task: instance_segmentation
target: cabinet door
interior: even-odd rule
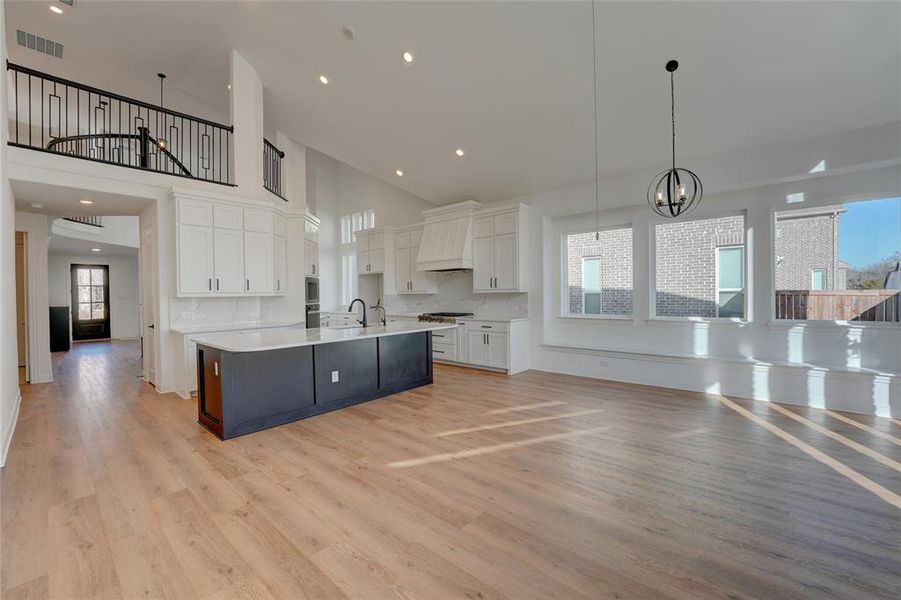
[[[385,249],[371,249],[369,255],[370,273],[383,273],[385,269]]]
[[[474,291],[489,291],[493,290],[493,281],[495,269],[495,242],[493,237],[475,239],[473,243],[473,285]]]
[[[507,369],[508,343],[509,336],[505,333],[486,333],[488,343],[486,346],[485,364],[492,367]]]
[[[273,233],[273,215],[270,211],[251,209],[244,209],[244,230],[262,233]]]
[[[487,334],[480,331],[472,331],[468,333],[467,355],[467,362],[476,365],[483,365],[487,366],[488,362],[488,344],[486,344]]]
[[[395,283],[395,290],[398,294],[410,292],[410,283],[412,279],[411,262],[411,248],[404,248],[396,250]]]
[[[275,237],[273,246],[274,252],[274,291],[277,293],[283,293],[286,291],[287,259],[287,247],[286,240],[281,237]]]
[[[179,293],[188,294],[211,293],[214,289],[214,240],[213,229],[209,227],[190,225],[178,225],[178,269]]]
[[[243,229],[243,209],[235,206],[220,204],[213,205],[214,225],[217,229]]]
[[[367,250],[358,250],[357,255],[356,261],[357,265],[357,273],[360,275],[364,275],[369,273],[370,263],[370,252]]]
[[[273,239],[271,234],[255,232],[244,232],[245,246],[245,291],[260,294],[272,293],[274,269],[273,264]]]
[[[319,246],[317,241],[313,241],[311,251],[312,272],[313,276],[317,277],[320,275],[319,254]]]
[[[182,198],[178,200],[178,224],[192,225],[213,226],[213,211],[212,202]]]
[[[492,237],[495,232],[494,224],[495,225],[494,217],[482,217],[473,220],[474,238]]]
[[[399,232],[395,237],[395,244],[397,249],[409,248],[411,244],[411,236],[409,230],[404,232]]]
[[[214,290],[222,294],[244,293],[245,289],[243,232],[239,230],[221,229],[214,229],[214,253],[215,281]]]
[[[518,262],[517,251],[518,241],[517,234],[508,234],[494,237],[494,275],[495,279],[493,288],[497,290],[514,290],[518,289]]]
[[[410,248],[411,291],[419,293],[434,293],[437,288],[437,284],[434,273],[425,271],[420,271],[416,270],[416,263],[419,250],[419,246],[415,246]]]

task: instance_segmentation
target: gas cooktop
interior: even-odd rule
[[[473,316],[473,313],[459,312],[435,312],[431,313],[426,313],[419,315],[418,320],[421,321],[456,322],[456,319],[462,317],[469,317]]]

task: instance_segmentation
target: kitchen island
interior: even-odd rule
[[[262,331],[197,338],[198,422],[221,439],[228,439],[432,383],[432,332],[457,326],[444,323],[392,323],[387,325],[344,329],[297,329]]]

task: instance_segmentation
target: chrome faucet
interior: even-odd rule
[[[379,320],[383,326],[387,326],[386,314],[385,307],[381,305],[380,301],[382,300],[378,299],[376,304],[370,308],[374,311],[381,310],[382,312],[382,316],[380,320]]]
[[[349,304],[348,312],[352,312],[354,307],[355,303],[359,302],[362,307],[362,320],[358,320],[359,323],[363,325],[364,328],[368,326],[367,311],[366,305],[364,301],[360,298],[356,298]]]

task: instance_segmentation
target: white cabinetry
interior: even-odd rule
[[[178,296],[265,296],[284,293],[288,266],[286,230],[286,219],[269,207],[251,208],[239,202],[173,196],[176,207],[176,275]]]
[[[529,368],[529,320],[495,321],[486,321],[466,320],[458,330],[458,335],[465,335],[465,343],[458,342],[457,354],[459,362],[496,370],[501,370],[513,374]]]
[[[319,231],[320,221],[314,215],[306,214],[304,224],[304,249],[305,275],[311,277],[318,277],[320,273],[319,264]]]
[[[366,230],[356,232],[357,242],[357,273],[360,275],[384,273],[386,265],[386,233],[383,231],[378,231],[366,232]]]
[[[422,237],[423,226],[400,230],[395,234],[395,293],[400,294],[430,294],[437,292],[437,281],[434,273],[416,270],[416,264]]]
[[[528,232],[528,214],[526,205],[517,206],[478,212],[473,222],[474,237],[473,246],[473,282],[474,292],[486,293],[495,292],[522,292],[528,290],[527,261],[527,246],[524,239]]]

